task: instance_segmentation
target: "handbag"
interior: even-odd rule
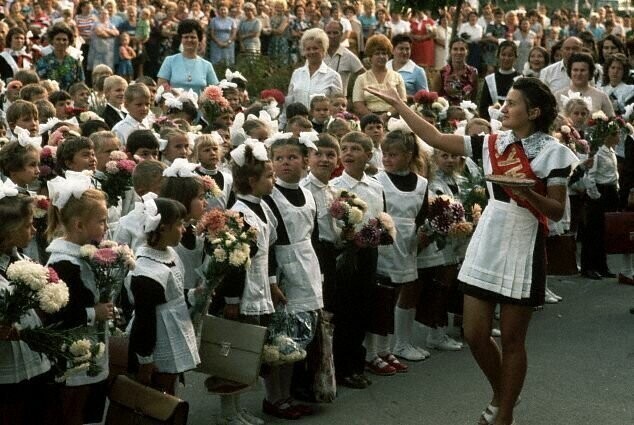
[[[189,407],[188,403],[176,397],[159,391],[139,383],[123,375],[119,375],[115,379],[110,389],[109,396],[110,403],[106,418],[105,425],[160,425],[164,424],[175,425],[186,425]]]
[[[560,235],[550,236],[546,239],[547,263],[547,275],[574,275],[578,273],[576,254],[577,247],[575,235],[571,234],[564,234]]]
[[[604,241],[606,254],[625,254],[634,253],[634,212],[610,212],[605,214],[605,228]]]
[[[322,310],[320,313],[320,318],[315,337],[316,351],[314,383],[313,387],[314,397],[317,402],[324,403],[329,403],[334,401],[336,397],[337,391],[335,375],[335,369],[333,357],[333,336],[334,326],[332,322],[333,314]]]
[[[255,384],[259,375],[262,359],[262,353],[267,333],[267,328],[261,326],[253,325],[206,315],[202,321],[201,339],[199,349],[201,363],[196,371],[224,379],[248,385]]]

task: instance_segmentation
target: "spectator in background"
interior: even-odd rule
[[[88,42],[91,38],[94,25],[97,23],[97,19],[93,12],[92,2],[86,0],[79,1],[76,11],[75,22],[79,35],[84,41],[81,47],[82,54],[84,59],[82,64],[85,73],[87,70],[87,62],[89,55],[89,51],[91,44]]]
[[[220,2],[217,10],[218,14],[209,22],[210,48],[210,60],[213,65],[221,63],[231,67],[235,62],[235,47],[234,42],[237,35],[237,24],[235,20],[228,16],[228,1]]]
[[[295,17],[291,23],[291,55],[293,59],[293,63],[299,62],[300,54],[300,49],[299,42],[305,31],[311,28],[311,24],[306,15],[304,5],[300,3],[294,7],[294,13]]]
[[[595,39],[598,40],[602,39],[605,33],[605,29],[601,23],[600,24],[599,15],[595,12],[591,12],[589,22],[586,27],[586,30],[590,31]]]
[[[573,53],[581,52],[583,45],[582,41],[576,37],[569,37],[563,42],[561,50],[562,59],[554,63],[541,70],[539,78],[547,85],[553,93],[569,86],[570,82],[570,79],[566,70],[566,64],[568,60]],[[553,57],[553,62],[555,57],[554,53],[550,55]]]
[[[159,39],[159,45],[158,64],[160,67],[166,57],[172,54],[174,50],[173,41],[174,38],[177,34],[178,26],[178,22],[176,18],[177,5],[173,2],[167,2],[164,7],[165,13],[165,17],[160,22],[158,26],[160,36]]]
[[[92,71],[95,65],[100,64],[104,64],[111,68],[114,68],[115,60],[115,42],[120,33],[110,21],[110,15],[107,9],[103,8],[99,14],[99,21],[95,24],[90,41],[91,46],[88,59],[88,70]]]
[[[479,68],[481,61],[481,55],[480,42],[484,34],[483,28],[477,23],[478,17],[477,12],[470,12],[468,16],[468,21],[464,23],[459,27],[457,35],[465,40],[468,44],[468,52],[467,63],[471,66],[477,69]]]
[[[261,50],[260,36],[262,28],[261,21],[256,18],[256,6],[251,2],[246,2],[243,6],[245,18],[239,23],[237,37],[240,44],[240,50],[242,53],[255,54],[260,54]]]
[[[404,81],[408,98],[414,96],[414,94],[420,90],[428,90],[428,83],[426,74],[424,69],[416,64],[410,59],[411,55],[411,47],[413,42],[411,36],[404,34],[400,34],[393,37],[391,41],[393,48],[393,59],[389,61],[386,65],[388,69],[399,72]]]
[[[426,67],[430,67],[434,65],[435,60],[434,51],[434,44],[433,39],[435,36],[434,28],[435,22],[421,11],[416,11],[414,16],[410,21],[411,36],[413,40],[411,59],[418,65]]]
[[[538,45],[536,42],[537,36],[531,29],[529,18],[522,18],[518,29],[514,32],[513,40],[518,43],[517,56],[517,60],[515,64],[515,68],[520,70],[524,68],[524,65],[528,60],[529,53],[533,46]]]
[[[285,0],[275,0],[273,3],[274,14],[271,18],[271,36],[268,48],[268,55],[274,62],[280,65],[288,65],[290,62],[290,48],[289,44],[290,36],[289,19],[286,15],[287,5]]]
[[[326,55],[324,57],[324,63],[341,75],[342,85],[342,92],[346,97],[349,79],[352,74],[358,75],[365,70],[363,65],[359,58],[347,48],[341,45],[342,27],[340,23],[332,20],[326,27],[325,31],[328,37],[329,45]]]
[[[382,34],[391,39],[391,29],[386,10],[382,8],[378,8],[375,14],[377,21],[377,25],[375,30],[375,34],[376,33]]]
[[[504,20],[504,13],[501,8],[496,8],[493,12],[494,21],[488,25],[485,29],[484,35],[482,39],[482,60],[486,68],[485,72],[488,73],[494,72],[497,62],[497,52],[500,41],[506,38],[507,29],[503,22]]]
[[[523,70],[521,70],[523,76],[528,77],[532,77],[539,78],[540,73],[542,69],[549,65],[549,55],[547,50],[540,46],[534,46],[529,52],[528,60],[525,64]]]
[[[25,40],[26,34],[20,27],[14,27],[8,31],[6,38],[6,48],[0,55],[0,75],[3,81],[8,81],[20,69],[31,69],[33,65],[31,55],[26,52],[25,47]]]
[[[540,16],[537,10],[532,9],[528,12],[526,16],[528,18],[530,25],[530,29],[535,35],[534,45],[538,46],[542,45],[542,42],[544,34],[544,29],[540,21]]]
[[[74,83],[84,81],[84,75],[81,63],[67,53],[68,47],[74,43],[74,34],[66,24],[60,23],[52,26],[48,31],[47,35],[53,47],[53,51],[39,60],[36,65],[36,70],[40,79],[47,79],[56,80],[59,84],[61,90],[67,90]]]
[[[399,34],[404,33],[410,33],[410,23],[402,19],[402,12],[397,6],[393,6],[390,10],[390,23],[389,21],[391,32],[392,37]]]
[[[478,70],[466,63],[469,46],[466,41],[460,38],[454,38],[449,45],[449,58],[448,63],[440,70],[441,84],[439,95],[444,96],[451,105],[458,105],[464,100],[476,101],[478,89]]]

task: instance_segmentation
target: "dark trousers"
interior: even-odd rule
[[[336,284],[337,274],[336,270],[337,252],[334,244],[330,242],[320,241],[312,243],[315,250],[324,279],[322,287],[322,291],[324,304],[324,309],[329,312],[335,312],[336,306]]]
[[[377,248],[369,248],[359,250],[354,256],[355,265],[347,264],[339,269],[337,275],[336,300],[336,307],[334,323],[333,350],[336,374],[340,377],[345,377],[357,373],[363,373],[365,365],[365,356],[366,352],[363,343],[368,324],[368,318],[370,313],[371,291],[376,282]]]
[[[607,258],[604,245],[605,223],[604,213],[609,212],[613,212],[618,209],[619,199],[616,185],[596,185],[602,197],[596,200],[588,199],[586,205],[586,213],[585,230],[582,236],[581,259],[581,267],[582,271],[588,271],[593,270],[601,273],[608,271]]]

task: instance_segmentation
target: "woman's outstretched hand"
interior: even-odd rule
[[[376,96],[383,100],[392,106],[395,106],[401,102],[403,102],[395,88],[389,87],[386,89],[382,90],[376,87],[369,86],[364,88],[364,90],[371,94]]]

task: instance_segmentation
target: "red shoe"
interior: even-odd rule
[[[366,362],[366,369],[372,373],[376,375],[383,376],[391,376],[396,374],[396,369],[378,356],[370,362]]]
[[[618,282],[619,284],[630,285],[634,286],[634,279],[632,278],[630,278],[624,275],[619,273],[618,276]]]
[[[395,369],[397,373],[404,373],[408,372],[409,367],[405,364],[400,362],[393,354],[389,353],[389,354],[382,356],[380,356],[382,360],[389,364],[391,366]]]
[[[314,410],[311,406],[306,404],[296,403],[295,400],[291,399],[287,399],[284,403],[291,405],[291,408],[295,410],[300,413],[301,416],[309,416],[314,414]]]
[[[285,401],[281,401],[274,404],[265,399],[264,398],[262,408],[264,413],[281,419],[294,420],[298,420],[302,416],[298,410]]]

